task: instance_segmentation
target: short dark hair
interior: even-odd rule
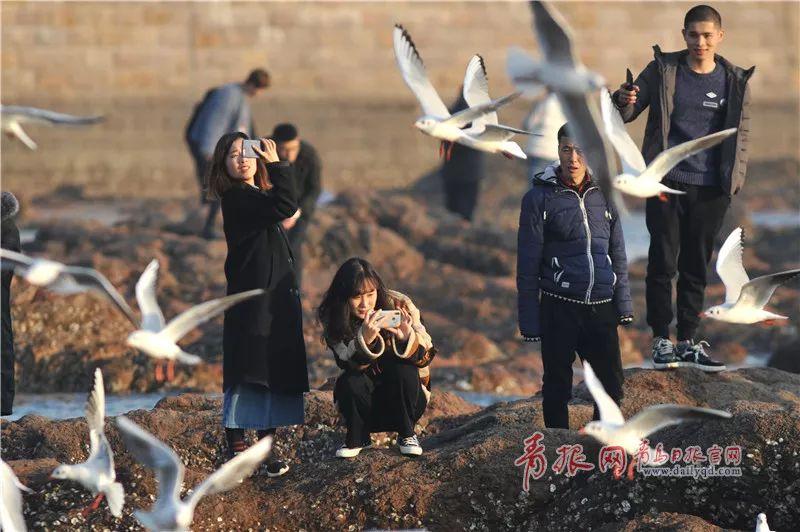
[[[713,22],[718,28],[722,28],[722,21],[720,13],[712,7],[707,5],[698,5],[688,10],[684,19],[684,28],[687,28],[689,24],[696,22]]]
[[[253,69],[249,74],[246,80],[246,83],[258,89],[263,89],[269,87],[271,82],[271,78],[269,74],[266,70],[262,69]]]
[[[564,123],[559,129],[557,133],[557,142],[561,143],[560,142],[563,137],[572,137],[570,131],[568,123]]]
[[[272,133],[271,138],[276,142],[288,142],[294,140],[298,137],[298,132],[296,126],[290,123],[282,123],[277,125],[276,125]]]

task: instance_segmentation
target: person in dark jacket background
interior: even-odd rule
[[[293,165],[295,189],[297,197],[298,209],[293,216],[282,222],[282,226],[287,233],[295,260],[295,269],[298,281],[298,286],[302,286],[302,247],[308,226],[313,216],[317,200],[321,192],[321,161],[315,148],[308,142],[300,138],[297,128],[293,124],[286,123],[275,126],[271,138],[276,142],[278,155],[281,161],[287,161]]]
[[[415,432],[415,424],[425,411],[430,395],[430,363],[436,353],[430,336],[422,324],[419,311],[407,296],[387,288],[369,261],[355,257],[344,262],[335,275],[318,309],[319,320],[323,327],[323,339],[333,353],[337,365],[344,370],[335,383],[334,400],[347,425],[345,444],[335,452],[338,458],[353,458],[371,444],[370,432],[398,432],[397,443],[401,454],[415,456],[423,454]],[[395,309],[401,312],[401,323],[395,327],[385,323],[385,316],[377,311]]]
[[[208,203],[208,212],[201,235],[207,239],[213,239],[217,237],[214,227],[219,205],[219,201],[208,197],[205,191],[207,184],[205,179],[215,146],[222,135],[231,131],[247,132],[251,136],[255,137],[255,127],[249,100],[266,90],[270,86],[271,80],[270,75],[263,69],[252,70],[245,81],[230,83],[210,89],[195,111],[186,133],[187,140],[191,154],[195,162],[196,174],[201,190],[201,198],[204,203]]]
[[[445,207],[451,212],[457,214],[467,221],[471,221],[477,204],[480,191],[481,182],[485,174],[485,156],[483,152],[455,143],[451,146],[450,159],[444,161],[440,171],[445,199]],[[459,90],[459,97],[449,110],[452,114],[468,107],[461,90]]]
[[[738,132],[716,147],[687,158],[668,173],[662,182],[669,187],[683,191],[686,195],[669,195],[666,201],[650,197],[646,204],[646,218],[650,239],[646,281],[647,321],[653,332],[652,357],[656,369],[688,366],[711,372],[725,370],[725,365],[710,358],[704,350],[704,343],[695,341],[704,299],[707,272],[716,238],[732,198],[744,186],[748,156],[747,148],[750,126],[750,91],[748,82],[754,70],[739,68],[715,53],[724,36],[720,14],[710,6],[698,5],[686,12],[682,34],[688,49],[678,52],[664,53],[654,45],[655,57],[638,76],[632,88],[623,84],[613,97],[626,123],[634,120],[649,106],[642,151],[648,164],[664,150],[681,143],[729,128],[738,128]],[[677,275],[677,346],[671,343],[669,330],[673,317],[672,280]]]
[[[224,229],[228,250],[225,266],[228,295],[258,288],[266,290],[265,294],[225,311],[223,336],[223,419],[229,453],[235,455],[245,449],[244,429],[257,429],[259,438],[275,433],[275,427],[304,423],[303,393],[309,390],[305,347],[302,328],[302,312],[291,250],[280,222],[292,216],[297,208],[290,164],[279,161],[274,141],[262,139],[259,159],[244,158],[242,151],[244,133],[228,133],[217,142],[208,178],[210,195],[221,198]],[[288,471],[288,465],[273,456],[266,465],[268,476],[278,476]]]
[[[590,363],[609,395],[619,404],[623,396],[623,377],[617,325],[632,323],[633,316],[622,227],[616,210],[592,181],[583,154],[573,141],[566,123],[557,132],[560,165],[548,167],[535,177],[532,189],[523,197],[519,224],[517,277],[519,329],[526,341],[542,343],[541,348],[544,372],[542,389],[545,426],[553,428],[569,428],[568,402],[572,391],[572,364],[576,353]],[[599,418],[595,405],[595,420]]]
[[[10,287],[13,276],[13,269],[3,269],[0,275],[0,305],[2,305],[2,343],[0,380],[0,415],[11,415],[15,393],[15,357],[13,331],[10,304]],[[20,234],[15,222],[15,217],[19,210],[19,204],[16,198],[12,193],[3,191],[0,197],[0,213],[1,247],[8,250],[21,252]]]

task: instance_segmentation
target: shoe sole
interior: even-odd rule
[[[278,477],[283,475],[289,471],[289,466],[286,466],[280,470],[276,473],[273,473],[267,472],[267,477],[272,478]]]
[[[358,456],[362,450],[363,449],[359,449],[359,450],[354,452],[350,451],[345,453],[341,453],[337,452],[335,456],[338,458],[346,459],[349,458],[353,458]]]
[[[421,448],[412,449],[401,447],[400,446],[400,451],[402,455],[409,456],[420,456],[423,452]]]
[[[681,368],[685,367],[690,368],[698,369],[705,372],[712,373],[720,372],[726,370],[726,366],[707,366],[691,362],[677,361],[678,362],[660,363],[653,363],[655,369],[661,370]]]

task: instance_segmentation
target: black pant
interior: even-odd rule
[[[467,221],[471,221],[477,204],[480,187],[480,181],[461,181],[444,179],[443,184],[445,199],[445,205],[448,210],[459,215]]]
[[[688,185],[667,180],[665,184],[674,189],[686,191],[686,195],[667,195],[667,202],[655,197],[646,201],[646,221],[651,240],[649,250],[646,281],[647,321],[656,336],[669,337],[669,326],[673,320],[672,297],[672,281],[677,271],[677,332],[679,340],[692,339],[700,323],[699,314],[702,310],[707,273],[715,241],[730,203],[730,197],[718,186],[702,186]]]
[[[302,259],[302,246],[306,236],[308,221],[304,216],[301,216],[294,225],[287,233],[287,237],[293,254],[297,284],[299,289],[302,285],[303,262]]]
[[[366,372],[348,371],[339,376],[335,384],[334,397],[340,411],[344,417],[347,427],[346,446],[351,448],[364,446],[370,441],[369,434],[373,432],[397,432],[400,439],[414,435],[415,422],[423,415],[427,402],[419,378],[418,368],[412,365],[400,362],[390,362],[382,365],[380,374],[373,376]]]
[[[617,329],[618,316],[612,303],[589,305],[565,301],[543,294],[541,301],[541,319],[542,343],[541,348],[544,371],[542,391],[543,399],[543,414],[546,428],[569,428],[568,403],[572,395],[572,365],[576,353],[584,360],[588,361],[609,396],[619,404],[623,396],[623,376]],[[595,404],[594,419],[599,419],[599,413]]]
[[[210,163],[202,154],[194,148],[190,147],[190,150],[195,163],[196,176],[200,190],[200,203],[208,205],[208,211],[203,230],[204,234],[213,231],[216,217],[220,209],[220,204],[219,200],[206,199],[206,189],[208,185],[206,182],[206,174]]]
[[[0,299],[2,306],[0,313],[2,321],[2,332],[0,352],[0,415],[11,415],[15,393],[15,357],[13,331],[10,304],[10,286],[13,274],[13,270],[4,270],[0,276]],[[17,244],[16,249],[20,249]],[[5,224],[10,222],[2,222]]]

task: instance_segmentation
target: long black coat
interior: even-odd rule
[[[10,287],[13,275],[13,269],[3,270],[0,276],[0,298],[2,329],[0,336],[1,345],[0,350],[0,415],[11,415],[15,392],[15,358],[13,333],[10,304]],[[20,235],[14,219],[19,209],[19,205],[15,197],[9,192],[2,192],[2,216],[0,223],[1,234],[0,241],[2,248],[17,252],[21,252]]]
[[[268,293],[231,307],[225,314],[223,341],[223,389],[245,382],[264,385],[277,392],[286,393],[301,393],[309,390],[305,347],[302,328],[302,312],[293,258],[287,239],[280,225],[282,220],[293,215],[297,208],[291,165],[281,162],[266,165],[274,188],[265,193],[247,184],[236,184],[223,194],[221,203],[228,253],[225,264],[228,295],[260,287]]]

